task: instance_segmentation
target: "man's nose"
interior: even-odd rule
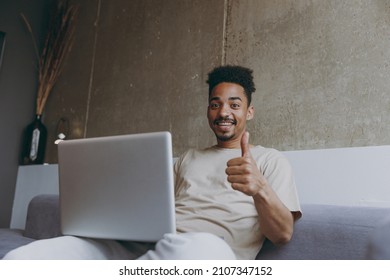
[[[226,117],[230,115],[231,111],[230,112],[230,107],[228,105],[224,105],[220,107],[220,109],[219,113],[221,117]]]

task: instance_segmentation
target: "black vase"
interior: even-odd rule
[[[47,130],[41,120],[41,116],[37,114],[34,121],[26,127],[24,134],[23,141],[22,153],[21,158],[21,165],[41,164],[45,163],[44,162],[44,158],[46,146],[47,136]]]

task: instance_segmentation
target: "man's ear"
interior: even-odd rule
[[[250,120],[253,119],[255,111],[254,113],[254,107],[251,105],[248,107],[246,120]]]

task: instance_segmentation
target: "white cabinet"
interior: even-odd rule
[[[19,166],[18,171],[13,206],[10,227],[16,229],[24,229],[25,227],[28,204],[32,198],[39,194],[59,194],[58,169],[58,165],[54,164],[46,165],[35,165]]]

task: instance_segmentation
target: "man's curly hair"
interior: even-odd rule
[[[209,86],[209,98],[214,87],[223,82],[234,83],[240,85],[244,88],[244,91],[248,101],[248,107],[251,103],[251,97],[252,93],[256,91],[255,85],[253,81],[253,75],[252,77],[253,70],[240,66],[228,65],[224,66],[220,66],[215,68],[208,74],[208,78],[207,82]]]

